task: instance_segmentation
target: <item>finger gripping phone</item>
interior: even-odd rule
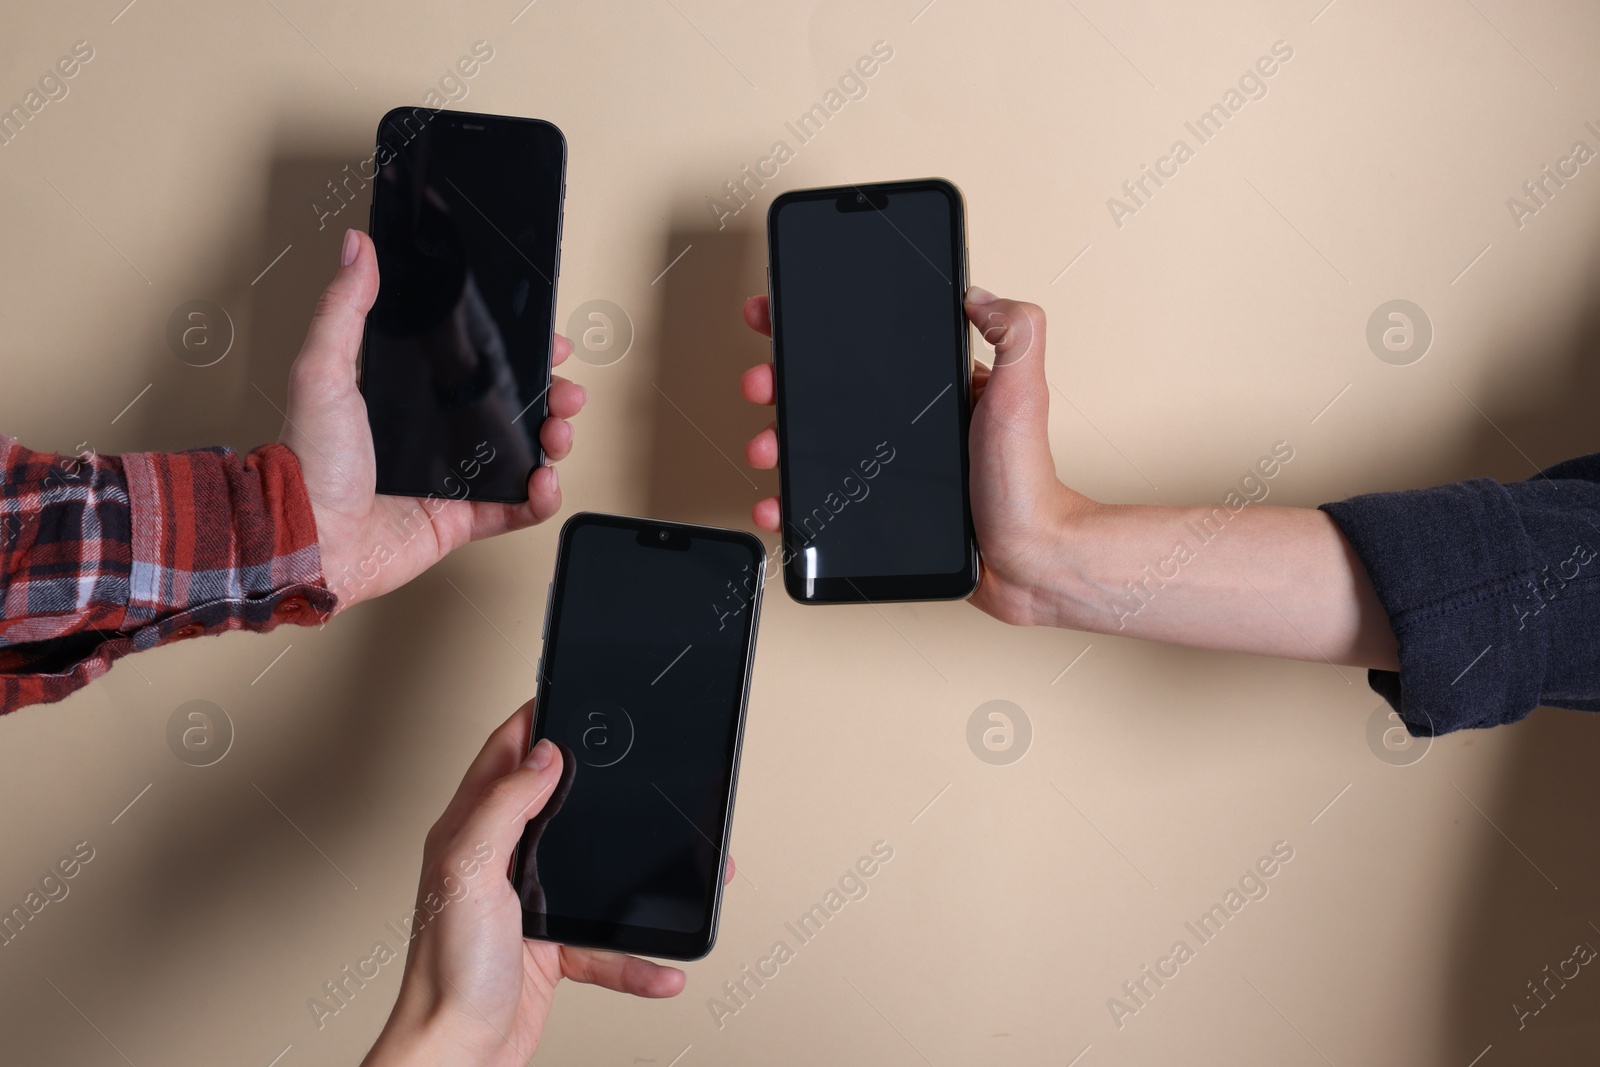
[[[360,378],[375,450],[378,493],[519,503],[527,500],[528,477],[544,460],[538,436],[547,415],[564,187],[565,138],[553,124],[540,120],[407,107],[390,111],[379,123],[370,229],[379,264],[380,287],[366,326]]]
[[[755,537],[738,531],[580,512],[561,531],[530,744],[549,737],[563,756],[563,777],[520,841],[513,876],[523,908],[524,936],[568,944],[684,960],[707,955],[715,941],[759,612],[765,549]]]
[[[779,453],[784,585],[791,598],[804,603],[953,599],[968,596],[977,584],[979,560],[970,509],[968,447],[970,370],[969,331],[963,308],[966,279],[964,208],[959,190],[942,178],[792,191],[775,199],[768,216],[769,281]]]

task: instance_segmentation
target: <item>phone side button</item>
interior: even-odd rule
[[[536,685],[542,685],[544,680],[543,667],[544,661],[544,657],[542,654],[538,659],[536,665]]]
[[[541,640],[545,640],[548,638],[550,622],[550,614],[553,601],[553,581],[547,585],[547,597],[542,630],[541,635]]]

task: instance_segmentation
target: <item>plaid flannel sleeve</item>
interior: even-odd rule
[[[173,454],[147,453],[71,457],[31,451],[0,434],[0,714],[30,704],[56,702],[106,672],[117,658],[175,640],[230,630],[267,631],[282,623],[314,624],[326,620],[337,602],[323,578],[314,520],[297,459],[281,444],[266,445],[242,460],[229,448],[209,448]]]

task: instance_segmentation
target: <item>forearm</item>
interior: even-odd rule
[[[1232,513],[1226,508],[1119,505],[1095,505],[1063,521],[1036,592],[1037,621],[1079,630],[1144,638],[1197,647],[1394,670],[1397,664],[1396,640],[1364,567],[1330,517],[1316,510],[1249,505]]]

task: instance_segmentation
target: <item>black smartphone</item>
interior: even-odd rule
[[[544,461],[538,435],[547,415],[567,147],[560,129],[547,121],[404,106],[388,112],[379,123],[369,229],[379,262],[381,288],[367,321],[360,377],[376,452],[376,486],[378,493],[518,503],[527,500],[527,478]]]
[[[764,574],[765,548],[754,536],[733,530],[580,512],[563,525],[547,610],[531,744],[548,737],[564,756],[562,780],[519,844],[513,877],[522,903],[524,936],[568,944],[684,960],[706,956],[715,941]]]
[[[804,603],[954,599],[970,595],[978,580],[978,555],[970,509],[968,444],[970,367],[968,324],[963,311],[967,267],[963,200],[956,186],[941,178],[791,191],[776,198],[768,214],[769,286],[779,448],[784,585],[791,598]]]

